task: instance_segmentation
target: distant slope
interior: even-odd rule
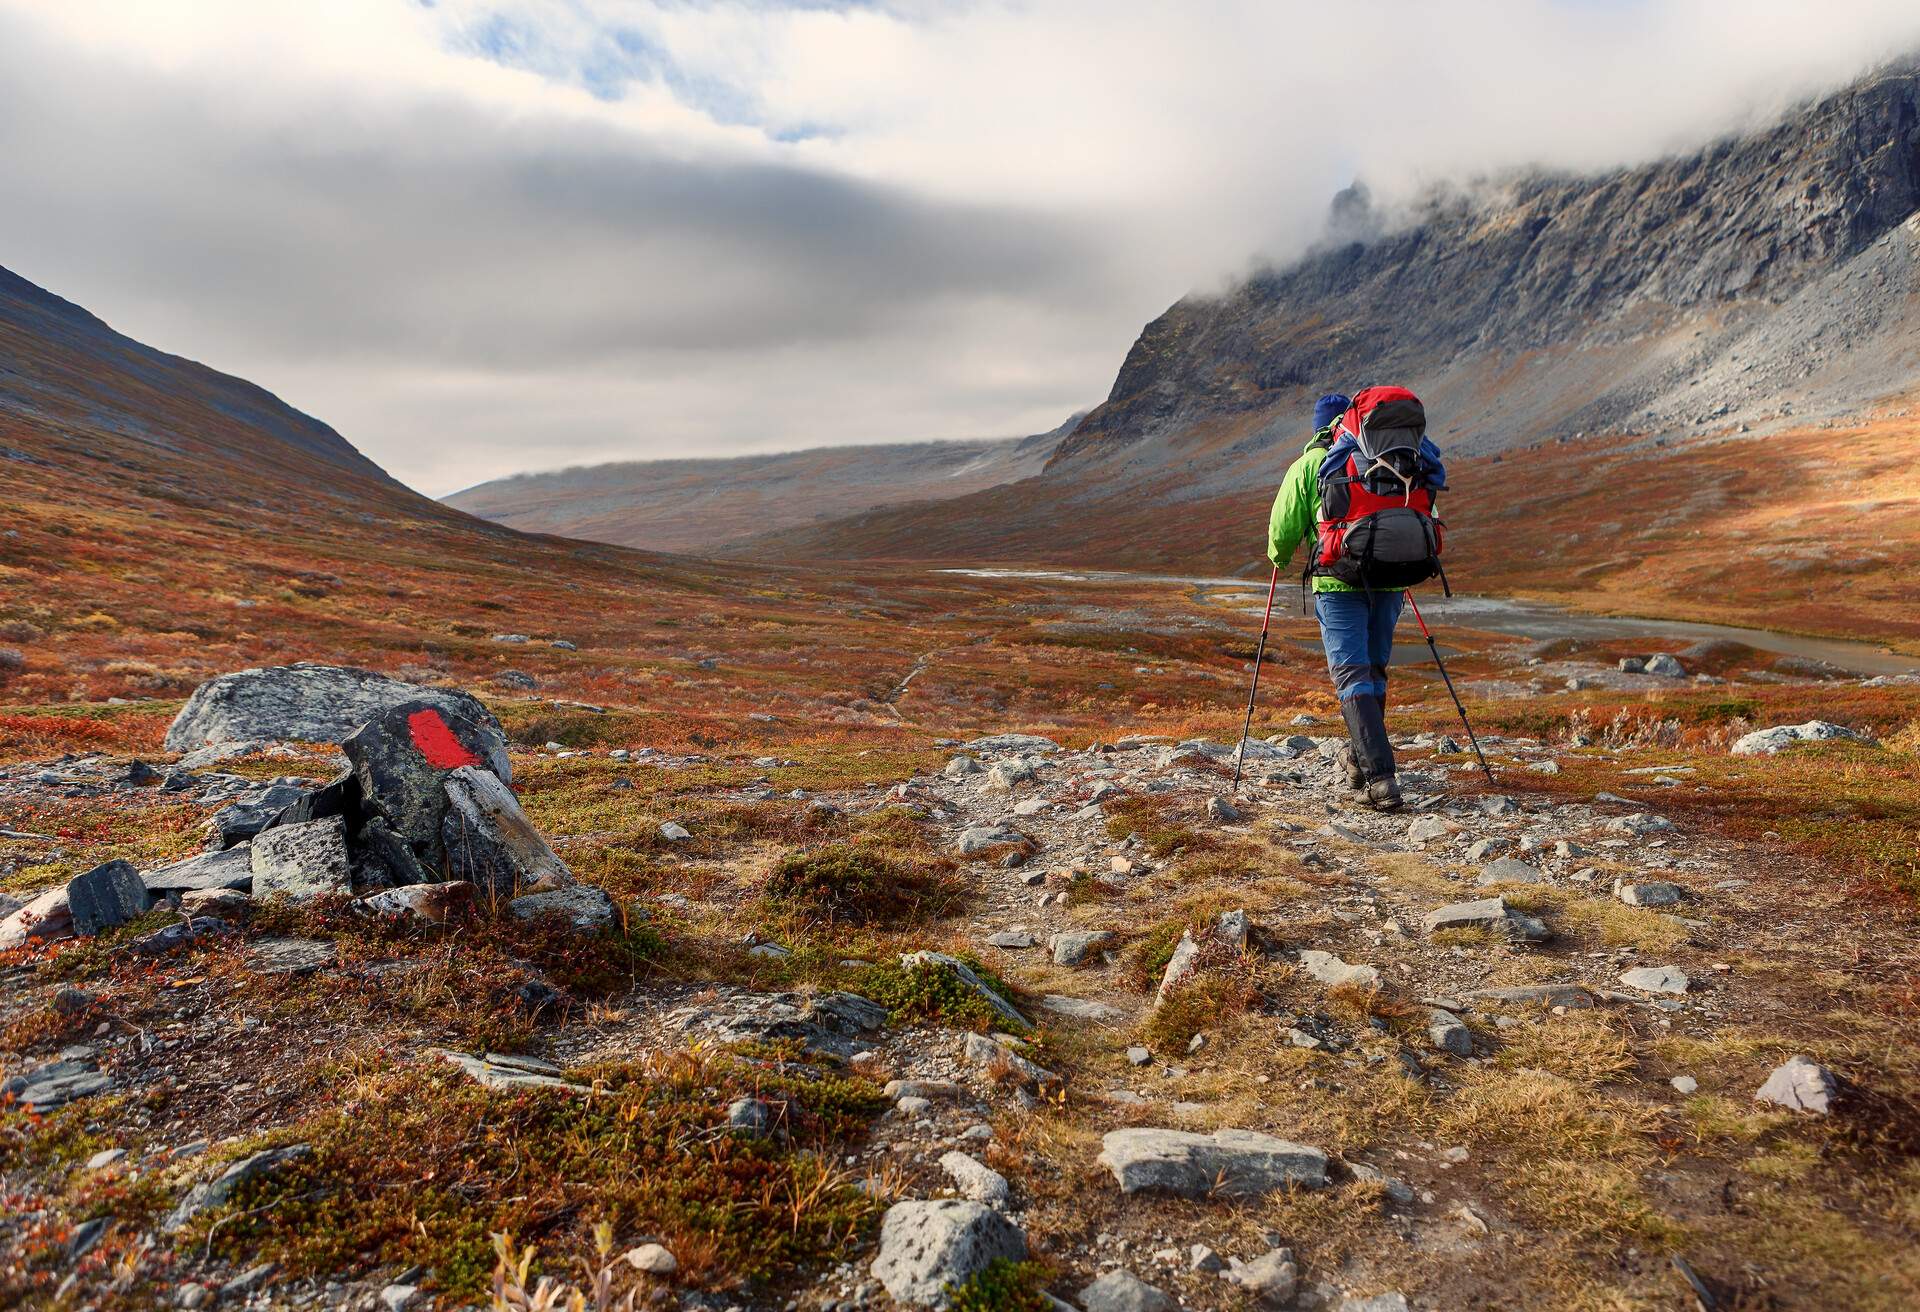
[[[1920,69],[1908,61],[1795,111],[1768,129],[1715,142],[1690,155],[1597,176],[1524,175],[1433,194],[1411,215],[1378,215],[1359,190],[1336,198],[1325,245],[1290,266],[1259,274],[1223,297],[1187,297],[1147,326],[1121,366],[1110,394],[1060,445],[1043,475],[931,507],[891,507],[751,544],[769,558],[918,558],[1240,568],[1254,558],[1259,527],[1237,522],[1227,534],[1207,517],[1224,505],[1260,502],[1304,444],[1311,399],[1321,391],[1394,380],[1423,394],[1436,435],[1456,458],[1599,434],[1676,441],[1780,432],[1868,413],[1920,382]],[[1450,512],[1457,531],[1471,531],[1474,507],[1457,498]],[[1635,458],[1661,459],[1660,442],[1629,443]]]
[[[892,502],[937,500],[971,493],[1038,474],[1078,416],[1054,431],[1026,438],[821,448],[763,456],[615,463],[512,476],[445,497],[448,505],[515,528],[655,550],[711,553],[748,536],[783,533]]]
[[[382,485],[397,486],[383,470],[325,424],[289,406],[259,386],[150,347],[116,332],[94,315],[0,267],[0,411],[23,423],[128,436],[182,459],[214,459],[276,469],[291,478],[326,469]]]

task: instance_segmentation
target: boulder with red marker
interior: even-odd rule
[[[363,823],[378,819],[413,853],[427,872],[445,879],[448,863],[442,828],[449,808],[447,778],[462,768],[484,771],[503,784],[488,758],[490,743],[486,729],[471,718],[425,701],[408,701],[389,708],[355,731],[341,743],[358,787]],[[394,870],[395,882],[412,882],[402,871]]]

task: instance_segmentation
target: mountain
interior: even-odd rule
[[[709,552],[757,534],[779,534],[888,503],[937,500],[963,495],[1036,475],[1080,418],[1075,416],[1051,432],[1024,438],[821,448],[786,453],[725,458],[612,463],[517,475],[481,484],[444,498],[448,505],[515,528],[662,551]]]
[[[297,411],[257,385],[157,350],[118,333],[94,315],[0,267],[0,411],[14,423],[50,432],[109,434],[134,440],[151,452],[180,460],[235,462],[258,469],[269,466],[286,476],[306,475],[399,487],[385,472],[323,422]]]
[[[1301,446],[1313,396],[1384,380],[1410,384],[1426,399],[1435,434],[1455,457],[1489,457],[1542,443],[1600,434],[1655,458],[1665,443],[1783,432],[1872,413],[1914,389],[1920,367],[1920,67],[1907,61],[1796,110],[1766,129],[1716,141],[1691,154],[1589,177],[1533,172],[1435,190],[1403,211],[1375,205],[1360,186],[1335,198],[1324,243],[1290,265],[1261,272],[1223,296],[1188,296],[1146,327],[1122,364],[1109,395],[1058,447],[1041,476],[941,504],[936,516],[923,507],[888,508],[749,545],[771,557],[902,557],[1243,568],[1257,550],[1259,504]],[[1220,516],[1232,517],[1233,533],[1219,542]]]

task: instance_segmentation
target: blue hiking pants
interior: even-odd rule
[[[1339,698],[1343,701],[1367,695],[1385,698],[1395,628],[1404,604],[1404,593],[1399,591],[1316,592],[1315,607],[1329,668]]]

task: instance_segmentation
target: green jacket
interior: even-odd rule
[[[1318,497],[1317,475],[1327,447],[1316,437],[1286,472],[1272,507],[1267,535],[1267,556],[1276,567],[1285,569],[1304,538],[1310,555],[1317,549]],[[1348,592],[1356,590],[1351,585],[1330,577],[1316,576],[1311,580],[1314,592]]]

